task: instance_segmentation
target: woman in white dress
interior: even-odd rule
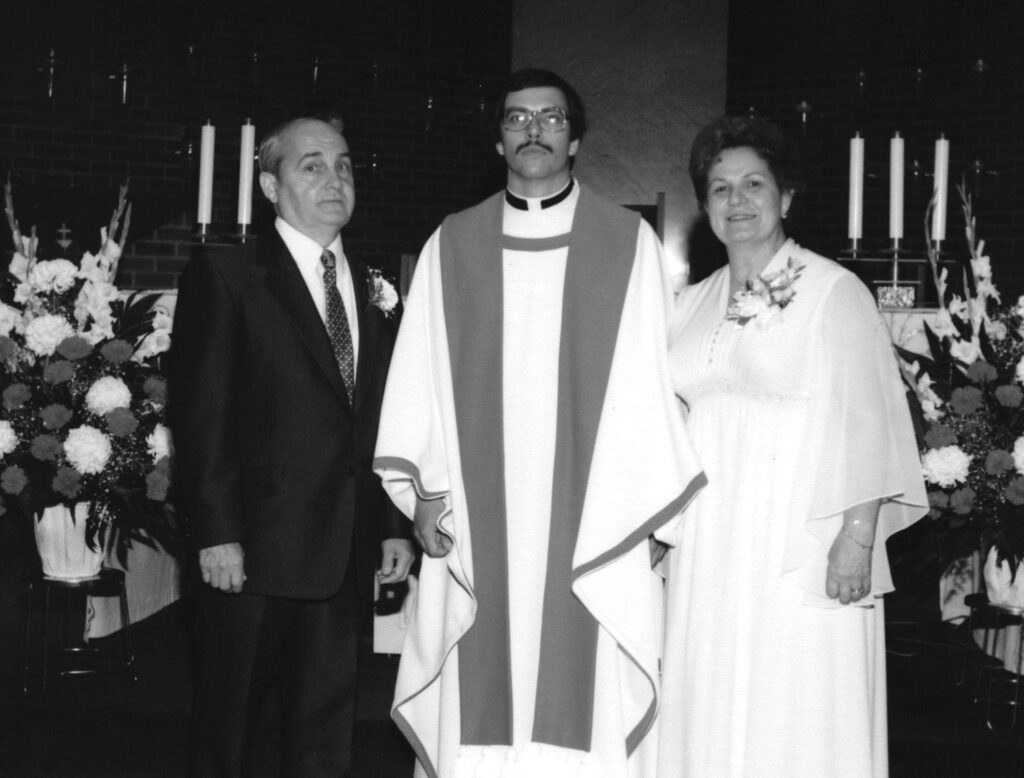
[[[726,247],[729,264],[681,293],[675,309],[670,360],[676,392],[685,405],[694,446],[710,481],[684,516],[678,536],[661,538],[674,547],[667,558],[668,600],[658,778],[733,776],[879,776],[888,774],[883,594],[892,589],[885,540],[925,514],[927,503],[912,426],[888,333],[868,290],[852,273],[788,240],[783,226],[798,187],[790,144],[771,123],[754,119],[723,118],[703,129],[694,144],[689,171],[713,231]]]

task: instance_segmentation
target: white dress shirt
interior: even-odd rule
[[[340,234],[329,245],[325,247],[297,230],[280,217],[276,218],[275,227],[289,251],[303,278],[322,320],[326,323],[326,299],[323,280],[325,270],[321,261],[323,250],[328,249],[334,254],[336,262],[337,287],[344,305],[353,344],[354,372],[358,365],[359,328],[353,279],[343,249]]]

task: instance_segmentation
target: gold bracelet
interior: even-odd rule
[[[852,541],[857,545],[866,550],[870,550],[873,548],[873,544],[865,544],[856,539],[844,526],[841,531],[843,535],[844,535]]]

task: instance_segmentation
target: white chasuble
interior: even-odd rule
[[[568,597],[581,604],[595,624],[590,672],[593,688],[584,726],[569,729],[589,735],[580,748],[570,735],[547,733],[540,698],[545,688],[542,645],[550,637],[545,590],[552,585],[550,540],[558,535],[560,483],[572,478],[575,463],[560,464],[567,406],[586,405],[586,388],[568,399],[563,381],[576,368],[566,348],[571,250],[567,241],[529,243],[568,235],[580,226],[577,205],[597,196],[580,188],[552,208],[521,211],[493,199],[462,216],[486,221],[497,213],[507,238],[498,263],[500,299],[481,308],[499,307],[490,338],[500,355],[485,368],[499,371],[500,416],[468,415],[456,406],[461,358],[450,351],[480,332],[453,332],[456,301],[442,276],[442,232],[455,227],[446,222],[424,247],[397,343],[384,402],[375,466],[394,502],[411,517],[416,497],[446,499],[448,509],[438,523],[454,539],[453,551],[444,559],[423,558],[419,595],[401,662],[393,715],[418,754],[418,774],[433,776],[653,776],[662,608],[662,581],[650,568],[648,537],[657,527],[671,532],[680,512],[705,481],[688,443],[671,389],[666,363],[668,285],[656,238],[646,225],[636,226],[635,243],[625,257],[621,314],[612,324],[606,387],[598,397],[593,449],[586,466],[577,532],[564,570]],[[500,476],[507,548],[507,603],[499,614],[508,627],[508,700],[497,693],[476,716],[508,715],[509,742],[474,742],[461,718],[460,645],[479,620],[477,590],[486,571],[473,569],[481,557],[481,517],[472,515],[464,473],[478,463],[463,460],[459,423],[481,425],[500,442]],[[501,650],[494,650],[494,674],[502,674]],[[580,634],[581,657],[586,657],[587,634]]]

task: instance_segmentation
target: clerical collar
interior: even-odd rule
[[[541,209],[546,209],[558,204],[565,200],[571,193],[574,187],[574,180],[571,176],[569,181],[561,191],[551,196],[540,201],[540,205]],[[529,200],[518,196],[512,193],[506,188],[505,193],[505,199],[508,204],[516,209],[525,211],[529,210]]]

